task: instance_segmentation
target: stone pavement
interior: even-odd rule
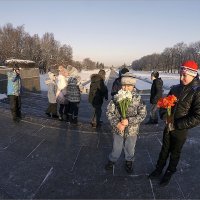
[[[103,126],[98,129],[92,129],[89,123],[92,112],[91,106],[87,103],[87,95],[83,95],[82,101],[80,105],[80,115],[79,120],[81,124],[78,126],[68,125],[64,122],[46,118],[44,114],[47,104],[47,96],[28,93],[22,97],[24,118],[19,124],[12,123],[9,107],[6,101],[0,103],[0,158],[1,162],[0,167],[0,198],[3,199],[200,199],[200,128],[197,127],[191,130],[187,141],[183,149],[181,160],[176,173],[173,177],[169,185],[163,188],[159,186],[158,181],[151,181],[146,177],[154,168],[161,146],[162,138],[163,122],[160,121],[158,126],[152,125],[145,125],[142,123],[136,147],[134,169],[132,174],[127,174],[124,168],[124,164],[123,153],[112,172],[108,172],[104,170],[108,155],[112,148],[112,136],[108,122],[105,116],[105,110],[107,102],[104,104],[103,121]],[[143,99],[146,103],[149,110],[149,95],[142,95]],[[108,84],[109,91],[115,75],[112,72]]]

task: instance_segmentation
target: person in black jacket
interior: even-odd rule
[[[113,96],[117,94],[120,89],[122,88],[121,81],[121,76],[126,73],[130,71],[128,69],[124,67],[125,68],[122,68],[119,72],[119,77],[115,79],[112,86],[111,93],[112,99],[113,97]]]
[[[89,103],[91,103],[94,110],[93,113],[91,124],[93,128],[98,128],[96,127],[100,126],[100,121],[102,110],[101,108],[103,103],[103,102],[104,97],[107,102],[108,98],[108,91],[107,87],[104,82],[105,78],[105,70],[102,70],[102,69],[97,73],[99,74],[95,74],[91,75],[91,81],[89,95]]]
[[[170,91],[168,95],[174,95],[177,97],[177,101],[172,108],[173,124],[173,129],[169,129],[167,125],[166,126],[163,133],[163,141],[161,151],[157,163],[156,168],[149,176],[149,178],[153,179],[157,178],[161,175],[162,171],[166,164],[168,158],[169,156],[169,163],[166,171],[163,177],[160,182],[160,186],[164,186],[168,184],[173,174],[176,170],[179,161],[182,148],[186,140],[188,132],[188,129],[192,128],[200,124],[200,81],[197,74],[198,66],[193,60],[189,60],[184,62],[180,68],[180,84],[173,86]],[[166,109],[162,108],[160,110],[160,118],[166,120]]]
[[[151,105],[150,110],[150,117],[148,122],[144,124],[158,124],[158,111],[157,104],[158,100],[162,97],[163,89],[163,82],[161,78],[159,78],[159,72],[155,71],[151,73],[151,79],[153,82],[151,87],[150,102]]]

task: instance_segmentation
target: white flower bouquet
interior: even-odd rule
[[[121,113],[121,115],[122,119],[126,119],[127,111],[128,108],[132,101],[132,93],[129,91],[125,91],[121,89],[122,90],[119,90],[117,94],[114,96],[114,100],[117,102],[118,102]]]

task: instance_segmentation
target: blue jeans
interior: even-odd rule
[[[113,162],[116,162],[120,156],[123,148],[124,150],[125,156],[125,160],[128,161],[133,161],[134,159],[135,148],[137,137],[137,135],[129,136],[126,138],[124,138],[118,134],[114,134],[113,137],[113,147],[112,151],[109,155],[109,160]]]

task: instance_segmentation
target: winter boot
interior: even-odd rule
[[[77,116],[74,116],[73,121],[72,119],[72,123],[76,125],[78,122]]]
[[[59,115],[59,121],[63,121],[63,116],[61,115]]]
[[[17,117],[20,119],[22,119],[21,110],[18,110],[17,113]]]
[[[162,169],[161,168],[157,168],[150,174],[149,174],[148,178],[153,179],[158,179],[162,172]]]
[[[169,183],[172,176],[174,172],[173,172],[169,170],[167,170],[164,175],[160,182],[160,186],[163,187],[167,185],[169,184],[167,183]]]
[[[115,163],[109,160],[107,164],[105,165],[105,169],[108,170],[113,170],[113,167]]]
[[[73,123],[73,121],[72,114],[68,114],[67,117],[67,124],[69,124]]]
[[[45,114],[49,117],[51,117],[51,114],[46,112]]]
[[[58,118],[58,115],[56,114],[52,114],[52,118]]]
[[[70,123],[70,118],[68,113],[66,117],[66,121],[69,125]]]
[[[125,168],[127,172],[128,173],[132,173],[133,171],[133,165],[132,161],[126,161],[125,164]]]

